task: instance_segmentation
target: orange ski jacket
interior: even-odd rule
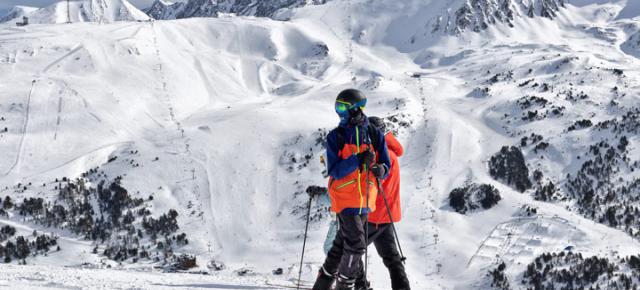
[[[404,152],[404,148],[394,136],[393,133],[387,133],[385,136],[387,147],[391,163],[390,171],[386,179],[382,180],[382,186],[388,202],[392,217],[392,219],[389,218],[389,215],[383,199],[382,193],[378,193],[375,206],[376,210],[369,215],[369,222],[376,224],[386,224],[392,222],[399,222],[401,218],[400,189],[400,166],[398,161],[398,157],[402,156]]]
[[[369,125],[367,121],[363,126],[343,126],[343,129],[334,129],[327,135],[327,151],[329,175],[329,195],[331,199],[331,208],[333,212],[351,215],[367,214],[375,210],[378,190],[375,177],[369,169],[361,170],[359,160],[356,154],[369,150],[374,150],[377,162],[382,164],[388,170],[391,165],[387,151],[385,138],[382,132],[374,128],[370,133],[377,134],[376,138],[369,136]],[[338,136],[340,130],[343,130],[343,147],[339,148]]]

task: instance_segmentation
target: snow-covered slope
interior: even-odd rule
[[[139,10],[126,0],[81,0],[69,2],[61,1],[57,2],[51,5],[28,14],[29,19],[32,23],[49,24],[72,22],[98,22],[105,23],[117,21],[139,21],[148,20],[149,18],[145,13]]]
[[[0,11],[0,23],[8,22],[15,19],[19,18],[32,12],[38,9],[38,8],[26,6],[15,6],[10,9],[6,11]]]
[[[339,122],[332,108],[336,92],[355,86],[370,96],[367,114],[387,117],[407,152],[401,160],[403,219],[398,228],[413,289],[489,289],[487,273],[505,262],[505,275],[517,290],[527,265],[544,253],[568,249],[586,256],[597,255],[615,260],[640,253],[638,238],[638,163],[637,105],[640,92],[640,60],[630,52],[639,21],[618,16],[629,1],[582,1],[578,4],[565,3],[554,18],[520,16],[509,22],[497,21],[483,30],[466,29],[455,33],[432,33],[432,19],[466,1],[380,0],[352,0],[305,6],[288,12],[289,22],[249,17],[196,18],[170,21],[28,26],[19,31],[7,24],[0,26],[0,122],[0,197],[10,196],[16,207],[5,207],[0,223],[17,228],[13,243],[19,234],[33,240],[32,231],[56,237],[61,250],[25,257],[25,269],[11,265],[0,270],[0,283],[30,287],[99,287],[107,283],[114,288],[263,288],[265,279],[281,283],[296,277],[306,212],[306,186],[326,184],[319,159],[323,151],[322,136]],[[448,193],[471,184],[490,184],[503,198],[490,209],[459,214],[449,206]],[[321,247],[329,220],[325,204],[314,200],[303,279],[312,280],[324,256]],[[211,271],[210,277],[82,269],[108,267],[142,271],[170,263],[181,253],[196,255],[197,270]],[[530,181],[522,190],[505,177],[488,170],[502,146],[514,146],[528,172],[508,172]],[[382,263],[371,250],[371,275],[375,289],[391,288]],[[172,230],[171,209],[176,209],[178,230]],[[72,218],[62,219],[60,205]],[[189,243],[177,241],[184,231]],[[271,272],[283,267],[282,276]]]

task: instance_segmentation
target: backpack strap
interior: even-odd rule
[[[371,124],[369,124],[367,130],[369,145],[375,146],[380,143],[379,142],[378,133],[378,129],[374,126]],[[336,130],[336,138],[338,147],[338,151],[340,151],[344,148],[345,142],[345,138],[346,132],[344,127],[337,127]]]
[[[346,133],[344,128],[339,126],[339,127],[336,128],[336,137],[338,148],[338,152],[340,152],[343,148],[345,144],[345,135]]]
[[[369,136],[370,145],[372,145],[376,150],[379,148],[375,148],[379,143],[378,129],[373,125],[371,124],[369,124],[368,129],[368,138]]]

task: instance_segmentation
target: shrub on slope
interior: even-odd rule
[[[511,147],[503,146],[500,151],[491,157],[489,164],[489,172],[492,177],[509,185],[515,187],[518,191],[523,192],[531,188],[532,184],[529,178],[529,170],[525,163],[524,157],[520,149],[514,146],[509,146]]]
[[[488,184],[473,184],[460,188],[456,188],[449,193],[449,205],[457,212],[463,214],[482,208],[486,210],[497,204],[501,199],[499,192],[496,188]]]

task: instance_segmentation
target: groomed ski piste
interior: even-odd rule
[[[397,227],[413,289],[490,289],[487,273],[505,261],[514,289],[527,289],[519,282],[526,265],[545,252],[562,252],[569,247],[585,256],[620,257],[640,254],[640,242],[627,232],[589,219],[577,211],[571,201],[547,202],[535,200],[529,192],[522,193],[490,176],[487,161],[503,146],[519,145],[522,136],[541,133],[551,145],[544,153],[525,151],[526,163],[562,185],[564,177],[581,166],[580,155],[606,132],[578,131],[569,134],[565,129],[579,119],[592,119],[594,124],[624,114],[605,105],[615,100],[621,107],[637,107],[640,86],[639,10],[634,1],[572,1],[559,11],[556,19],[519,17],[510,25],[498,23],[481,32],[433,33],[424,23],[446,10],[447,1],[339,0],[292,10],[288,21],[230,16],[162,21],[123,21],[108,23],[37,24],[16,28],[14,23],[0,24],[0,194],[19,201],[29,197],[57,198],[59,177],[76,178],[96,167],[110,177],[122,176],[122,185],[133,196],[144,198],[155,218],[173,208],[178,212],[179,233],[186,232],[189,242],[174,251],[197,256],[197,267],[185,272],[167,273],[151,260],[115,262],[101,255],[104,245],[64,230],[44,226],[14,212],[0,218],[0,225],[13,225],[25,237],[34,231],[56,235],[61,250],[26,258],[26,265],[0,264],[0,287],[15,289],[281,289],[277,285],[295,285],[306,217],[307,185],[327,186],[319,159],[324,150],[318,139],[339,123],[333,107],[336,93],[351,86],[364,91],[369,99],[365,114],[391,118],[406,152],[401,161],[403,218]],[[499,190],[503,199],[493,208],[461,215],[449,207],[448,192],[469,182],[491,184]],[[522,83],[531,79],[552,85],[552,102],[565,107],[564,116],[525,122],[515,101],[523,96],[543,93]],[[325,206],[314,200],[302,280],[312,282],[324,258],[322,246],[330,218],[323,210]],[[371,246],[369,276],[374,289],[391,289],[387,271]],[[570,84],[592,97],[587,102],[577,103],[554,97]],[[640,156],[638,135],[631,135],[628,158],[637,160]],[[534,217],[522,214],[523,205],[538,209]],[[489,81],[494,75],[508,72],[511,77]],[[224,264],[224,270],[212,270],[211,261]],[[611,68],[624,71],[624,79],[610,72]],[[271,272],[282,267],[282,276]],[[613,86],[625,93],[612,93]]]

